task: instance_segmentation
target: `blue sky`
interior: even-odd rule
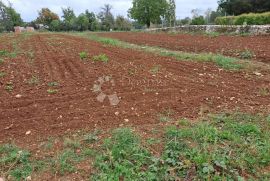
[[[62,15],[61,11],[61,7],[70,7],[74,10],[77,15],[83,12],[86,8],[96,13],[100,12],[100,7],[104,4],[111,4],[113,7],[113,15],[122,15],[127,16],[127,10],[132,6],[132,0],[10,0],[14,7],[21,15],[24,21],[29,21],[33,20],[37,17],[38,11],[43,7],[47,7],[61,16]],[[217,0],[176,0],[177,11],[176,12],[177,18],[183,18],[187,16],[191,16],[191,10],[196,8],[200,9],[202,13],[208,8],[215,10],[217,7]],[[5,2],[8,0],[2,0]]]

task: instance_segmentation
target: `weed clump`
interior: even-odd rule
[[[83,52],[85,51],[79,53],[79,55],[81,60],[83,60],[87,59],[88,56],[87,52]]]
[[[101,54],[93,57],[93,61],[96,62],[100,61],[106,63],[108,63],[109,59],[106,54]]]

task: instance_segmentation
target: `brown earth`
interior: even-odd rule
[[[186,34],[177,34],[155,33],[146,33],[136,32],[138,33],[130,32],[118,32],[114,33],[103,33],[99,34],[99,35],[111,38],[115,38],[124,41],[136,44],[143,45],[156,46],[178,51],[193,52],[198,53],[205,52],[210,53],[208,52],[223,54],[229,56],[237,57],[241,58],[241,54],[247,50],[253,53],[254,55],[253,59],[267,63],[270,63],[270,36],[233,36],[225,35],[215,36],[211,37],[211,36],[195,34],[196,35]]]
[[[48,137],[55,136],[81,129],[91,129],[98,128],[107,129],[130,125],[135,126],[149,125],[159,123],[158,115],[168,109],[173,110],[173,118],[196,118],[208,112],[219,112],[229,110],[245,111],[254,113],[270,111],[270,94],[262,94],[262,90],[270,89],[270,82],[269,75],[259,76],[251,73],[226,71],[210,63],[200,63],[183,61],[178,61],[172,58],[168,58],[133,50],[107,46],[77,36],[54,34],[35,34],[31,36],[16,35],[11,38],[1,37],[0,49],[6,49],[13,51],[12,42],[16,41],[18,52],[16,58],[5,58],[5,62],[0,65],[0,71],[8,74],[0,79],[0,143],[8,142],[12,140],[21,145],[29,144]],[[93,86],[98,79],[104,76],[111,76],[115,84],[111,83],[105,85],[101,88],[108,95],[116,93],[121,100],[119,104],[111,107],[107,97],[103,103],[97,101],[98,93],[92,91]],[[92,61],[92,56],[105,54],[110,58],[108,63]],[[80,60],[79,53],[83,51],[88,52],[89,57],[85,60]],[[31,85],[30,80],[34,76],[39,80],[37,85]],[[5,90],[7,83],[11,83],[14,87],[12,91]],[[58,82],[59,86],[51,87],[47,84],[51,82]],[[53,94],[48,94],[47,89],[54,89],[59,92]],[[26,135],[27,131],[31,131],[30,135]],[[20,98],[15,97],[20,94]]]

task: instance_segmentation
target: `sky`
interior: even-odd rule
[[[132,7],[132,0],[9,0],[13,5],[17,12],[19,12],[24,21],[28,22],[37,18],[38,12],[41,8],[47,7],[57,14],[61,17],[62,16],[62,12],[61,8],[71,7],[74,11],[76,15],[82,13],[87,9],[90,11],[97,13],[99,12],[101,7],[105,4],[110,4],[114,7],[112,11],[114,15],[123,15],[127,17],[127,13],[128,9]],[[177,9],[176,10],[176,15],[178,19],[188,17],[186,16],[191,16],[191,10],[196,8],[201,10],[202,14],[206,9],[210,8],[214,11],[217,7],[217,0],[175,0]],[[3,2],[7,2],[7,0],[3,0]]]

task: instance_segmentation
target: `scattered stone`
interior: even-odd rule
[[[18,94],[14,97],[19,98],[23,97],[22,96],[21,94]]]
[[[230,99],[232,102],[235,98],[236,97],[231,97]]]
[[[29,135],[31,134],[31,133],[30,129],[29,131],[28,131],[24,134]]]
[[[9,125],[9,126],[4,129],[7,130],[8,130],[12,128],[13,126],[13,124]],[[0,181],[1,181],[1,180],[0,179]]]
[[[115,114],[117,117],[120,113],[119,112],[115,112]]]
[[[129,119],[124,119],[125,122],[129,122]]]
[[[131,110],[135,110],[133,106],[131,109]]]
[[[26,181],[31,181],[31,179],[32,181],[31,176],[28,176],[26,179]]]
[[[258,72],[254,72],[255,75],[259,76],[263,76],[262,73]]]

